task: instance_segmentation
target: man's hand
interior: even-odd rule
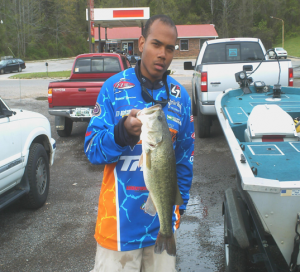
[[[136,109],[132,109],[130,113],[124,123],[125,128],[129,135],[139,136],[141,134],[141,130],[142,124],[139,119],[136,118],[137,113],[141,110]]]

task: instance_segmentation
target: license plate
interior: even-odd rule
[[[90,109],[86,108],[76,108],[74,114],[74,116],[79,117],[91,117],[91,113]]]

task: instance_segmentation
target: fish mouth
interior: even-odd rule
[[[162,106],[159,104],[155,104],[155,105],[148,108],[145,108],[137,113],[136,115],[137,119],[140,115],[148,115],[152,114],[157,111],[162,109]]]

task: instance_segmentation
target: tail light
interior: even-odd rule
[[[207,72],[202,72],[201,75],[201,91],[203,92],[207,92]]]
[[[293,84],[293,68],[289,68],[289,77],[288,81],[289,79],[288,86],[291,86],[292,88]]]
[[[51,104],[52,102],[52,88],[49,88],[48,91],[48,103]]]

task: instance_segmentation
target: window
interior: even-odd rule
[[[124,67],[125,70],[131,66],[129,64],[128,66],[127,60],[128,62],[127,58],[123,57],[121,58],[123,63]]]
[[[114,57],[106,57],[102,58],[92,58],[94,59],[84,58],[78,59],[75,64],[74,73],[88,73],[93,72],[91,73],[108,72],[113,72],[113,73],[122,71],[121,70],[120,63],[119,64],[119,59]]]
[[[259,44],[255,42],[242,42],[238,43],[228,43],[212,44],[208,45],[205,51],[202,63],[229,62],[247,61],[254,60],[260,60],[264,59],[264,55],[261,48]]]
[[[184,39],[180,40],[180,49],[181,51],[185,51],[189,50],[188,45],[188,40],[187,39],[183,40]]]

